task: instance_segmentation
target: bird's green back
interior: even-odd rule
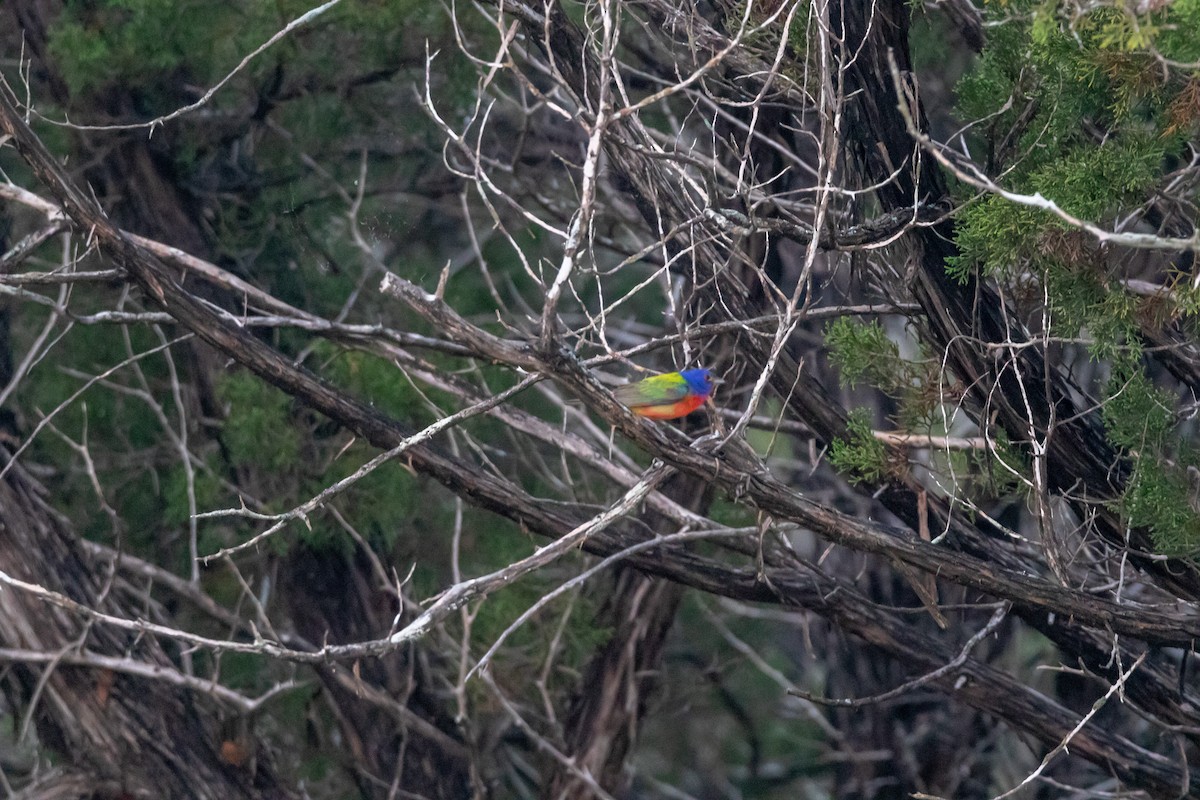
[[[615,391],[616,398],[626,406],[650,405],[677,401],[687,396],[691,390],[686,380],[677,372],[655,376],[633,383],[618,387]]]

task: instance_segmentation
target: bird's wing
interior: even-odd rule
[[[623,404],[632,408],[677,402],[690,394],[690,388],[686,380],[679,374],[665,374],[617,387],[614,391],[617,400]]]

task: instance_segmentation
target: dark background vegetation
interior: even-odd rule
[[[238,63],[314,6],[305,3],[7,0],[0,16],[0,622],[0,788],[18,798],[793,798],[1192,797],[1200,720],[1192,646],[1200,630],[1200,524],[1197,186],[1200,182],[1200,2],[1031,0],[498,3],[344,1],[327,5],[239,67]],[[626,379],[700,365],[725,378],[711,405],[677,423],[639,421],[607,391]]]

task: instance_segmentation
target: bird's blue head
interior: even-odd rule
[[[695,368],[681,371],[680,375],[686,380],[690,389],[697,394],[706,397],[710,395],[719,381],[714,378],[710,370],[702,368]]]

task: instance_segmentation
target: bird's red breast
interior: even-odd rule
[[[711,394],[716,382],[708,369],[693,369],[680,372],[662,374],[618,387],[613,391],[616,399],[630,408],[633,413],[652,419],[673,419],[685,416],[703,404]]]
[[[706,401],[707,397],[702,395],[690,395],[676,402],[656,405],[643,405],[630,408],[634,414],[652,419],[658,419],[662,420],[679,418],[687,415],[700,406]]]

